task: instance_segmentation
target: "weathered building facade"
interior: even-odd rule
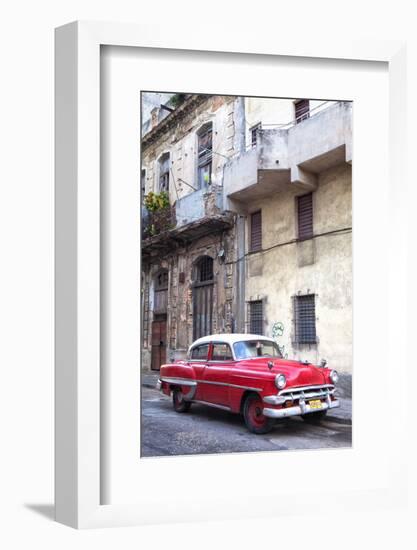
[[[256,332],[275,337],[285,355],[317,362],[325,358],[331,366],[346,374],[352,371],[352,306],[351,195],[352,103],[189,95],[167,116],[144,134],[142,140],[142,192],[144,197],[165,191],[171,205],[163,211],[168,218],[160,228],[159,212],[146,213],[142,237],[142,367],[157,369],[164,361],[183,357],[193,338],[216,332]]]

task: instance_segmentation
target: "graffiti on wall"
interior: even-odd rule
[[[283,358],[288,359],[288,352],[286,352],[286,350],[285,345],[280,343],[279,339],[283,336],[285,328],[283,323],[279,321],[276,322],[272,324],[272,337],[275,339]]]

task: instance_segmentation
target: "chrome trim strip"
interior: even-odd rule
[[[238,385],[221,382],[205,380],[194,380],[182,378],[164,377],[159,380],[172,384],[185,385],[191,386],[195,386],[198,384],[206,384],[223,386],[253,391],[260,392],[263,390],[261,388],[257,388]]]
[[[231,410],[230,407],[225,406],[212,403],[204,401],[198,400],[194,400],[191,402],[201,404],[208,406],[212,406],[210,407],[217,408],[223,410],[229,411]]]
[[[323,403],[321,409],[312,409],[309,405],[304,403],[300,406],[297,406],[279,409],[263,408],[263,414],[268,417],[273,418],[283,418],[293,416],[318,412],[329,409],[336,408],[340,406],[340,402],[337,400],[329,402]]]
[[[263,391],[262,390],[261,388],[257,388],[244,386],[233,384],[220,382],[204,380],[197,380],[198,383],[215,385],[226,386],[228,387],[241,389],[259,392]]]
[[[162,377],[161,380],[163,382],[174,384],[190,386],[195,386],[197,385],[197,381],[190,379],[181,378],[169,377]]]

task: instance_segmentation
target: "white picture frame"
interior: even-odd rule
[[[100,379],[100,86],[100,49],[102,45],[203,51],[342,60],[378,61],[387,63],[389,72],[389,149],[390,183],[401,189],[405,184],[404,164],[405,138],[405,45],[400,42],[376,41],[326,43],[326,39],[313,41],[261,35],[249,46],[243,32],[216,34],[216,38],[192,30],[185,36],[173,29],[110,23],[75,22],[56,29],[56,304],[56,517],[57,521],[78,528],[130,525],[160,521],[153,508],[147,511],[133,504],[101,504],[101,479],[100,466],[102,462]],[[393,214],[392,240],[401,238],[405,231],[399,205]],[[393,476],[387,480],[386,490],[390,494],[405,491],[404,478]],[[404,300],[400,298],[396,303],[389,303],[389,312],[401,318],[404,313]],[[169,521],[184,520],[172,504],[167,504],[165,518]],[[396,276],[402,276],[404,258],[399,250]],[[400,446],[392,458],[398,468],[403,459]],[[362,495],[351,497],[351,505],[355,506]],[[200,519],[214,519],[218,516],[213,512]],[[267,515],[284,513],[278,508]],[[382,493],[373,493],[372,498],[380,498]],[[239,517],[238,508],[231,517]],[[398,412],[405,417],[406,410]]]

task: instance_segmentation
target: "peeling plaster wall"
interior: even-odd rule
[[[272,337],[274,323],[281,322],[285,330],[278,340],[280,345],[284,346],[289,358],[304,359],[317,362],[326,357],[329,366],[345,373],[352,373],[352,262],[351,233],[335,234],[273,248],[262,253],[248,255],[246,262],[246,300],[264,299],[264,334]],[[319,174],[317,190],[313,193],[314,234],[318,234],[351,227],[351,165],[345,164]],[[285,192],[257,202],[250,206],[252,211],[262,208],[263,250],[278,244],[296,239],[296,215],[295,192]],[[291,297],[299,293],[316,293],[316,327],[319,340],[317,345],[296,345],[292,343],[293,329],[293,306]]]
[[[162,259],[157,259],[149,265],[145,273],[144,284],[144,326],[142,346],[142,369],[150,369],[151,361],[151,343],[153,315],[152,309],[153,291],[153,279],[160,269],[168,269],[169,274],[167,323],[167,360],[185,359],[186,352],[193,339],[193,279],[195,262],[202,256],[207,255],[213,258],[214,277],[213,298],[213,333],[220,332],[232,332],[234,320],[233,309],[233,291],[235,258],[234,241],[235,237],[233,228],[220,234],[210,235],[195,241],[187,247],[183,247]],[[221,262],[218,256],[221,249],[225,250],[226,262]],[[180,283],[179,273],[185,273],[185,283]]]
[[[152,191],[159,192],[159,171],[158,160],[162,154],[169,152],[171,165],[169,192],[171,204],[194,191],[187,183],[198,189],[197,178],[197,152],[198,142],[197,131],[208,122],[213,122],[213,141],[212,184],[217,185],[222,185],[223,177],[223,166],[228,158],[238,152],[242,142],[241,133],[241,100],[233,96],[208,96],[205,101],[179,121],[175,128],[167,132],[164,136],[145,148],[142,153],[142,167],[146,170],[145,193]]]

